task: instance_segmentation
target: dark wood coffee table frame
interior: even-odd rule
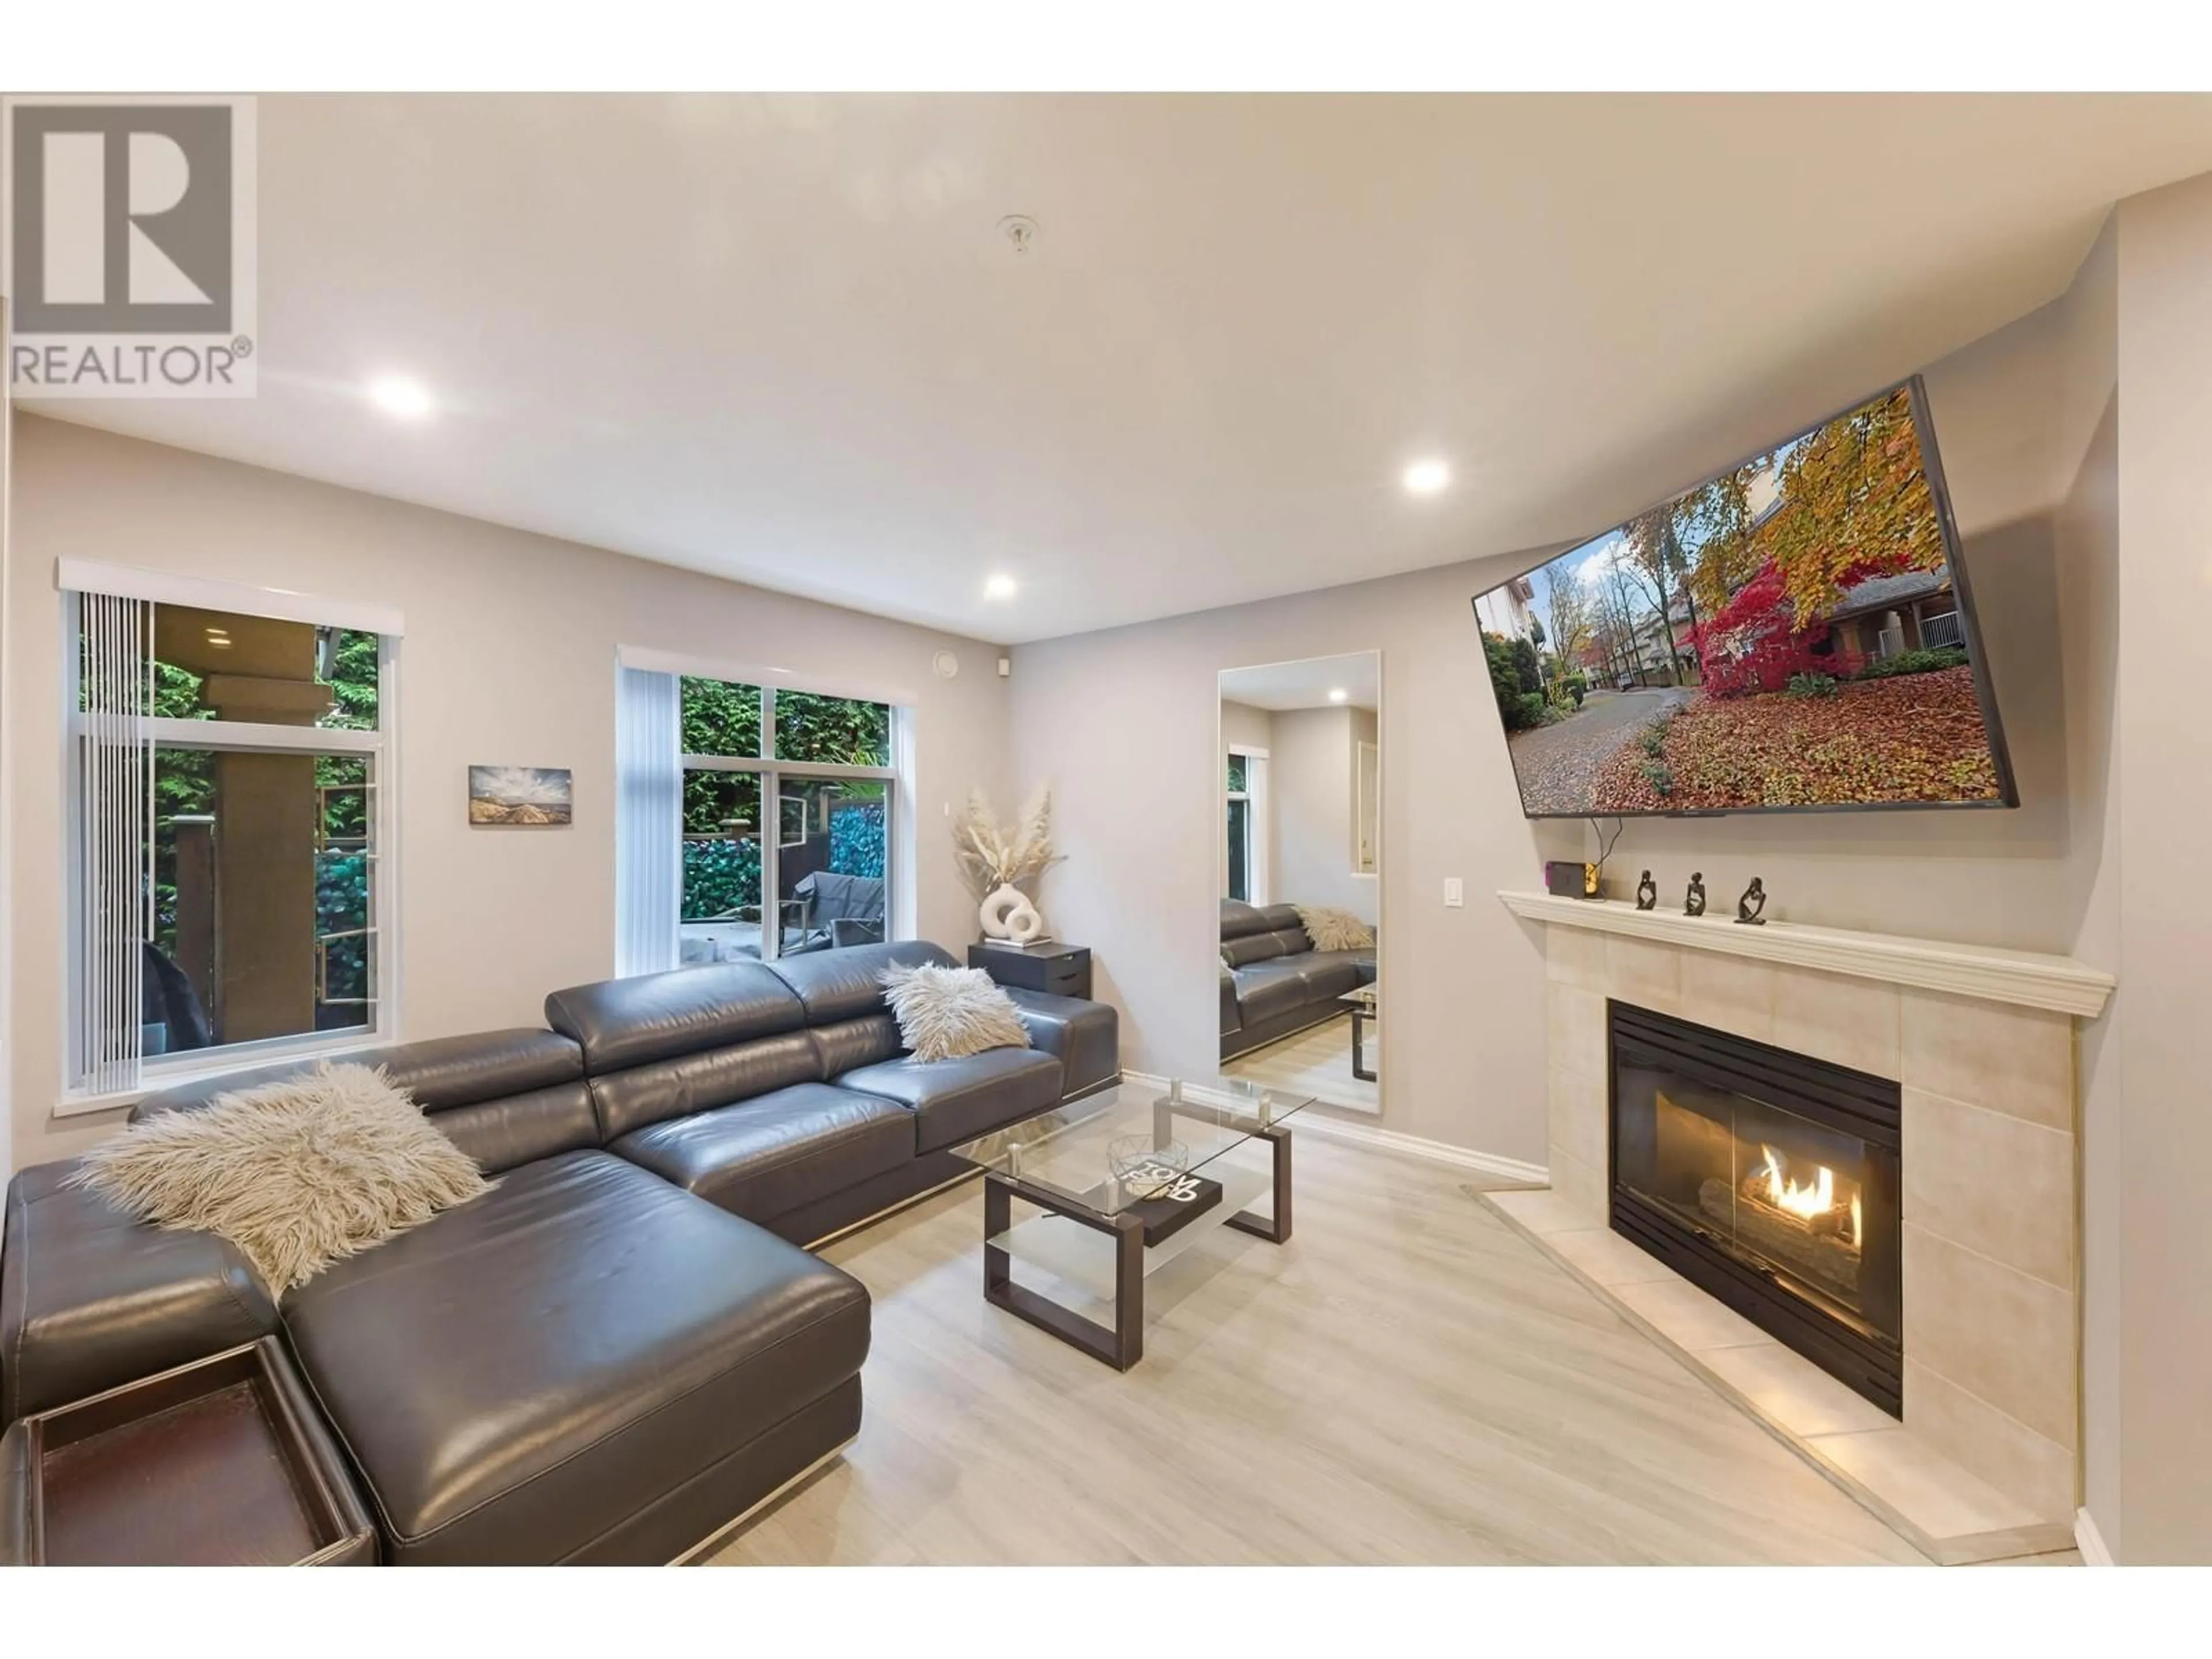
[[[1019,1177],[987,1170],[985,1176],[984,1299],[1120,1370],[1127,1370],[1142,1358],[1144,1341],[1144,1247],[1141,1219],[1131,1212],[1107,1217]],[[988,1242],[1010,1228],[1012,1200],[1017,1199],[1111,1237],[1116,1252],[1114,1325],[1106,1327],[1013,1281],[1009,1252]],[[1266,1218],[1243,1211],[1220,1224],[1281,1245],[1291,1237],[1291,1135],[1287,1127],[1255,1126],[1251,1138],[1268,1143],[1272,1155],[1273,1215]],[[1156,1133],[1164,1136],[1168,1101],[1156,1109]]]
[[[1338,999],[1348,1006],[1351,1014],[1352,1048],[1351,1071],[1354,1079],[1372,1082],[1378,1081],[1376,1071],[1365,1064],[1365,1041],[1367,1025],[1379,1022],[1379,1001],[1364,1001],[1354,994]]]
[[[1365,1066],[1364,1047],[1365,1024],[1376,1018],[1374,1012],[1356,1005],[1351,1011],[1352,1046],[1352,1074],[1356,1079],[1371,1082],[1378,1081],[1375,1069]]]

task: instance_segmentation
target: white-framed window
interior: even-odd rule
[[[1267,775],[1268,757],[1267,750],[1240,744],[1229,744],[1225,762],[1225,837],[1223,891],[1228,897],[1260,906],[1269,902],[1269,890]]]
[[[66,862],[69,1024],[63,1111],[95,1109],[186,1075],[390,1041],[397,1035],[395,738],[398,615],[380,608],[75,561],[61,562],[68,767]]]
[[[886,696],[847,696],[728,676],[742,670],[698,673],[625,665],[618,671],[617,974],[625,975],[713,962],[766,960],[886,939],[899,931],[909,708]]]

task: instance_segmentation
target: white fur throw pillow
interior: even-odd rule
[[[359,1253],[491,1188],[474,1162],[429,1123],[405,1091],[363,1066],[328,1064],[301,1076],[220,1097],[208,1108],[155,1115],[91,1150],[65,1183],[90,1189],[142,1220],[168,1228],[210,1231],[236,1244],[273,1289],[281,1291],[305,1283],[337,1260]]]
[[[1311,907],[1301,905],[1296,907],[1302,924],[1316,951],[1331,951],[1371,947],[1376,942],[1372,929],[1351,911],[1332,907]]]
[[[885,999],[899,1024],[904,1044],[919,1060],[932,1060],[962,1056],[999,1048],[1030,1046],[1027,1030],[1004,990],[981,969],[927,964],[891,969],[884,976]]]

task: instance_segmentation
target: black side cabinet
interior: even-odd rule
[[[1091,996],[1091,959],[1090,949],[1050,941],[1018,948],[978,943],[969,945],[966,961],[970,968],[981,968],[1000,985],[1087,1000]]]

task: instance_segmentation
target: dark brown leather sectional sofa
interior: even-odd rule
[[[1221,902],[1219,989],[1220,1058],[1224,1061],[1346,1012],[1340,997],[1376,979],[1376,947],[1333,951],[1317,951],[1305,931],[1296,907],[1290,903],[1256,907],[1231,899]]]
[[[676,1558],[853,1437],[859,1427],[871,1309],[860,1282],[800,1249],[965,1172],[950,1146],[1110,1083],[1119,1075],[1115,1014],[1105,1006],[1013,991],[1035,1046],[925,1064],[904,1053],[878,988],[888,966],[952,958],[915,941],[825,951],[780,962],[704,967],[559,991],[546,999],[549,1026],[411,1043],[368,1054],[498,1182],[494,1190],[274,1298],[223,1239],[146,1228],[62,1181],[67,1164],[25,1170],[9,1184],[0,1260],[0,1419],[42,1411],[279,1330],[352,1467],[389,1563],[649,1563]],[[187,1109],[299,1067],[263,1068],[149,1097],[132,1116]]]

